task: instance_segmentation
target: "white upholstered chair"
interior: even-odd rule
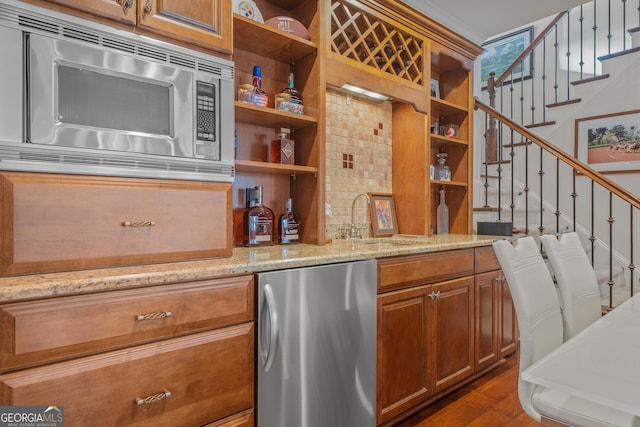
[[[494,241],[493,246],[497,257],[509,286],[516,312],[520,337],[519,371],[521,372],[542,357],[563,344],[563,323],[558,296],[549,270],[533,237],[527,236],[516,240],[512,243],[506,240]],[[637,417],[558,391],[535,385],[519,378],[518,385],[518,395],[521,405],[528,415],[539,422],[547,419],[573,426],[640,426],[640,422]]]
[[[564,325],[564,341],[572,337],[601,317],[601,306],[599,290],[596,276],[588,257],[582,246],[578,235],[574,232],[561,234],[558,238],[549,234],[541,236],[541,243],[548,257],[555,276],[561,299],[560,301]]]

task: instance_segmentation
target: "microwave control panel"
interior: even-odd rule
[[[197,144],[196,149],[196,155],[199,157],[219,159],[220,155],[218,145],[216,142],[216,116],[215,85],[208,82],[196,81],[196,90],[197,104],[196,109],[197,113],[196,118],[196,137],[197,141],[206,143],[206,145]]]

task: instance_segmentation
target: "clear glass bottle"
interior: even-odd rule
[[[289,95],[289,112],[296,114],[304,114],[304,109],[303,104],[302,95],[299,90],[295,87],[294,82],[294,74],[290,72],[288,79],[288,86],[281,91]]]
[[[297,217],[294,214],[292,210],[292,200],[290,197],[285,204],[285,212],[280,215],[278,226],[278,242],[281,244],[289,244],[298,243],[300,238],[300,224]]]
[[[254,204],[245,210],[243,216],[243,246],[268,246],[273,244],[273,236],[274,216],[271,209],[263,205],[263,186],[256,186],[254,189]]]
[[[446,180],[447,168],[445,164],[447,156],[447,153],[438,153],[436,156],[438,164],[436,167],[435,174],[435,179],[440,180]]]
[[[443,186],[440,190],[440,202],[437,208],[437,228],[436,230],[437,234],[449,234],[449,210],[446,204],[445,199],[445,190]]]
[[[266,92],[262,88],[262,75],[260,66],[253,66],[253,83],[254,91],[252,99],[254,104],[258,106],[267,107],[268,105],[268,96]]]

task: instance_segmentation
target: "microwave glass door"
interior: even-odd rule
[[[194,158],[194,95],[193,72],[169,65],[154,62],[116,52],[64,40],[53,39],[33,34],[29,40],[29,111],[28,142],[91,149],[190,158]]]
[[[171,129],[172,95],[172,85],[143,81],[126,77],[111,75],[71,66],[58,64],[56,68],[58,97],[57,118],[58,122],[98,129],[109,129],[174,137],[173,129]]]

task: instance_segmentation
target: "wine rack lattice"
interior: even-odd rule
[[[400,30],[389,23],[383,21],[345,2],[338,0],[333,0],[331,10],[331,51],[340,55],[381,71],[398,77],[419,85],[423,85],[423,41],[410,34]]]

